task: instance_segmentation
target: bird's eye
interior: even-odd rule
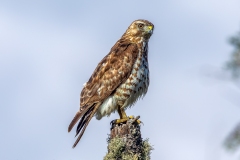
[[[143,28],[144,26],[145,25],[141,23],[139,24],[138,25],[139,28]]]

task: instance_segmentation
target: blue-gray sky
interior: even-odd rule
[[[137,0],[129,1],[112,1],[108,0],[98,1],[58,1],[54,0],[30,1],[16,0],[11,1],[3,0],[0,4],[0,108],[1,115],[0,120],[1,133],[0,140],[0,159],[9,160],[90,160],[101,159],[107,151],[106,139],[108,134],[111,120],[118,118],[118,114],[113,114],[108,118],[103,118],[100,122],[93,118],[81,141],[75,149],[70,148],[74,142],[74,132],[67,133],[67,127],[79,106],[79,95],[82,88],[82,84],[86,82],[99,61],[106,55],[114,44],[121,36],[133,20],[140,19],[147,19],[155,25],[155,31],[149,43],[150,85],[148,93],[144,99],[139,101],[134,107],[126,111],[130,115],[140,115],[143,122],[142,131],[143,138],[149,138],[155,149],[152,154],[152,159],[171,160],[236,160],[240,157],[240,153],[227,153],[222,146],[223,140],[240,119],[240,103],[239,99],[240,91],[231,81],[225,78],[222,68],[233,49],[226,40],[240,29],[240,1],[236,0],[221,1],[217,0],[202,0],[192,1],[188,0],[148,1]]]

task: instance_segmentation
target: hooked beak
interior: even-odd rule
[[[146,29],[145,29],[148,33],[152,34],[153,32],[153,26],[149,25],[151,26],[146,26]]]

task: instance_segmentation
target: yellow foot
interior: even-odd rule
[[[133,116],[128,116],[127,118],[119,119],[118,119],[111,121],[111,124],[117,124],[126,122],[128,119],[134,119],[134,121],[135,121],[139,124],[143,123],[139,120],[140,116],[135,117]]]
[[[134,119],[134,121],[135,121],[139,124],[143,123],[139,120],[140,116],[134,117],[133,115],[131,116],[130,116],[127,118]]]
[[[114,120],[113,124],[114,123],[117,124],[126,122],[128,119],[129,118],[124,118],[122,119],[118,119]]]

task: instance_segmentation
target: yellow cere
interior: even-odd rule
[[[152,30],[153,26],[148,26],[149,30]]]

